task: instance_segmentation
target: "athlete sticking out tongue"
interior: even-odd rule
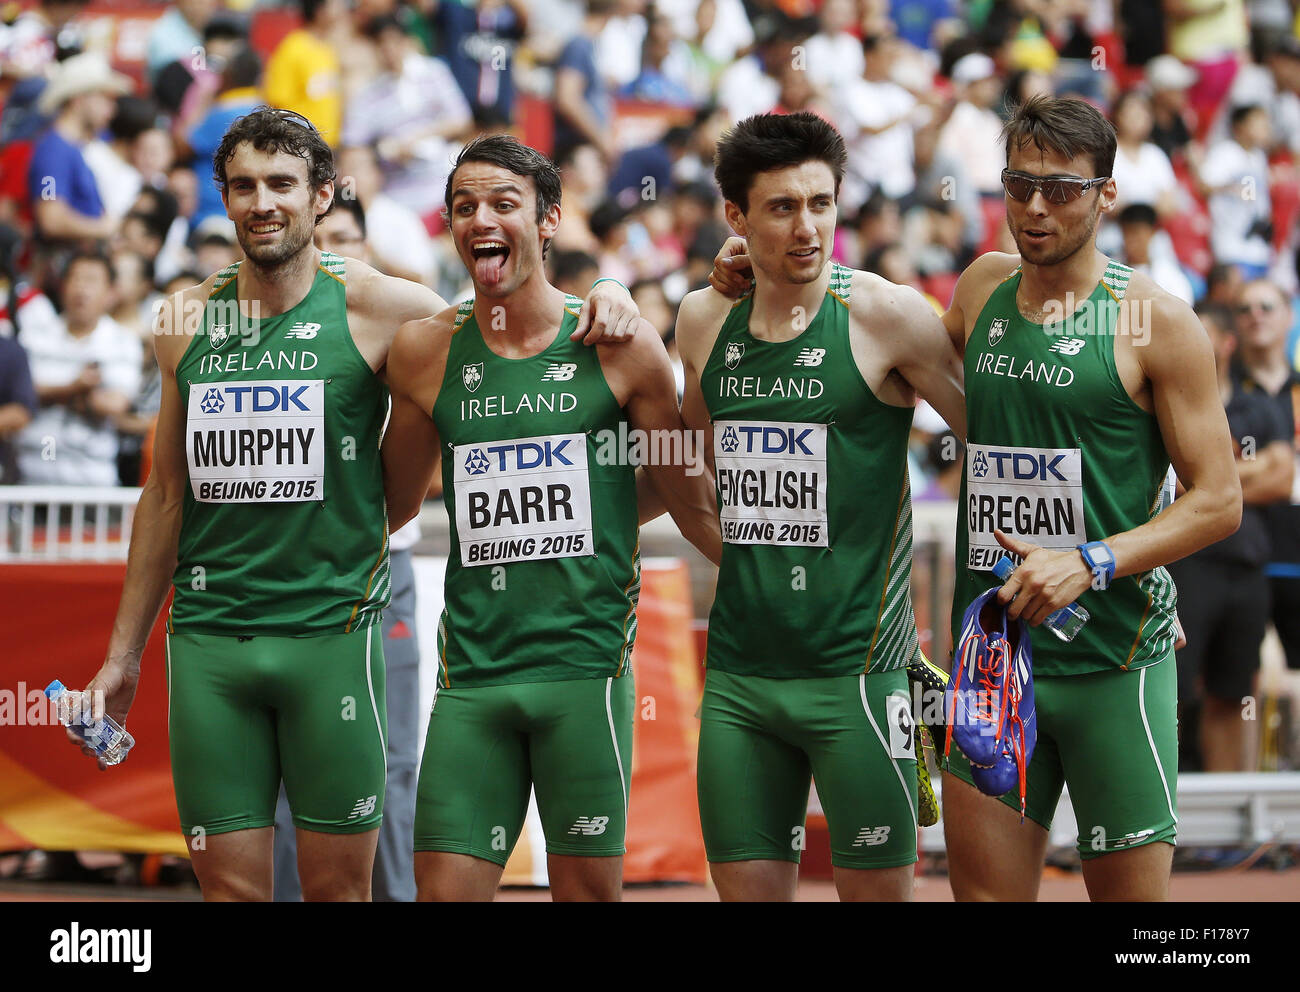
[[[417,888],[421,900],[490,900],[522,826],[532,784],[545,830],[552,895],[558,900],[620,898],[631,758],[633,690],[630,667],[639,579],[637,479],[628,458],[605,458],[602,441],[630,429],[682,434],[672,370],[658,332],[642,319],[627,343],[588,348],[570,339],[581,302],[548,284],[541,262],[560,220],[560,175],[550,160],[507,136],[479,138],[462,150],[447,185],[451,234],[476,286],[474,299],[427,319],[409,322],[397,334],[389,364],[394,413],[382,448],[390,516],[398,524],[416,511],[440,450],[451,540],[439,641],[439,688],[429,726],[418,789],[415,837]],[[647,477],[688,537],[715,562],[721,552],[710,481],[702,465],[649,465]]]

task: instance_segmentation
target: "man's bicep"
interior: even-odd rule
[[[447,304],[438,294],[428,287],[410,280],[393,277],[380,277],[383,279],[380,302],[384,313],[396,324],[422,319],[437,315],[446,309]]]
[[[897,365],[898,371],[940,414],[957,435],[964,440],[966,431],[963,365],[944,322],[927,302],[917,294],[909,292],[904,299],[904,334],[902,338],[904,353]]]
[[[175,377],[164,371],[162,375],[160,402],[154,437],[154,448],[151,475],[151,481],[155,480],[170,497],[179,497],[188,483],[188,466],[186,442],[186,414]]]
[[[681,415],[677,405],[675,380],[667,353],[655,330],[644,322],[632,340],[627,354],[618,356],[619,362],[637,369],[635,384],[629,395],[626,410],[630,427],[644,430],[665,429],[681,429]]]
[[[407,395],[395,391],[392,395],[392,409],[381,447],[386,500],[393,526],[399,526],[418,513],[439,462],[439,438],[437,430],[429,414]]]
[[[1174,319],[1169,334],[1147,352],[1145,366],[1151,384],[1154,407],[1164,443],[1176,473],[1188,489],[1236,479],[1235,461],[1230,432],[1218,388],[1213,357],[1208,340],[1189,312]]]

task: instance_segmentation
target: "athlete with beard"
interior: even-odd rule
[[[87,688],[91,699],[124,725],[139,679],[141,654],[171,585],[175,587],[166,643],[171,759],[179,814],[205,900],[268,900],[272,893],[272,829],[277,794],[283,777],[297,830],[299,876],[307,900],[368,900],[385,782],[385,688],[379,620],[389,595],[388,534],[379,447],[388,402],[381,374],[399,324],[446,307],[433,291],[314,247],[315,225],[332,208],[335,175],[331,151],[311,123],[293,112],[263,108],[234,122],[215,155],[214,175],[246,258],[165,302],[154,331],[163,384],[152,471],[137,508],[123,593],[104,664]]]
[[[1018,789],[998,801],[973,788],[968,764],[958,754],[944,779],[945,832],[951,885],[958,900],[1032,900],[1036,897],[1052,818],[1064,784],[1075,808],[1085,883],[1093,900],[1165,900],[1176,827],[1176,739],[1175,590],[1164,565],[1232,534],[1241,516],[1241,496],[1209,342],[1192,310],[1144,276],[1096,251],[1095,232],[1100,215],[1113,209],[1115,133],[1104,117],[1084,101],[1035,97],[1020,107],[1005,127],[1007,167],[1003,174],[1007,219],[1020,254],[986,253],[963,272],[944,322],[964,359],[968,437],[957,539],[954,638],[966,603],[997,582],[989,570],[1008,551],[1022,562],[999,594],[1011,616],[1031,623],[1039,742],[1027,771],[1027,821],[1021,823]],[[1045,617],[1077,599],[1092,617],[1073,642],[1061,642],[1040,625]],[[1171,460],[1187,492],[1156,516],[1159,492]]]

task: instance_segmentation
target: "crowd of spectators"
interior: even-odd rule
[[[456,150],[475,134],[510,129],[554,156],[564,182],[563,221],[546,262],[556,285],[582,296],[598,274],[622,279],[671,345],[676,308],[684,293],[703,284],[727,231],[711,168],[715,140],[729,124],[753,113],[811,110],[838,126],[850,149],[833,257],[917,288],[941,311],[961,270],[981,251],[1013,249],[1003,218],[1000,128],[1013,104],[1039,92],[1078,96],[1099,106],[1116,125],[1118,206],[1097,231],[1101,249],[1147,272],[1229,339],[1261,331],[1241,295],[1253,287],[1276,301],[1267,353],[1291,376],[1296,368],[1300,121],[1300,17],[1287,0],[543,0],[299,0],[297,26],[271,45],[254,45],[253,21],[269,9],[202,0],[170,3],[154,24],[136,76],[88,42],[84,0],[41,0],[0,25],[0,467],[4,482],[137,485],[159,392],[149,339],[152,309],[163,294],[198,281],[241,256],[212,177],[212,155],[229,122],[264,102],[306,115],[336,149],[337,196],[362,208],[372,264],[459,301],[471,290],[441,217],[443,186]],[[961,447],[924,404],[916,414],[911,461],[916,498],[953,498],[960,483]],[[1290,495],[1264,485],[1248,491],[1248,502],[1290,504]],[[1279,441],[1294,444],[1294,416],[1278,427]],[[1245,379],[1225,372],[1225,403]],[[1259,389],[1289,396],[1290,377]],[[1300,666],[1300,631],[1287,646]]]

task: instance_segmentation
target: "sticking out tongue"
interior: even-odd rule
[[[475,257],[474,265],[476,281],[485,286],[494,286],[501,280],[504,267],[509,252],[505,249],[495,249]]]

